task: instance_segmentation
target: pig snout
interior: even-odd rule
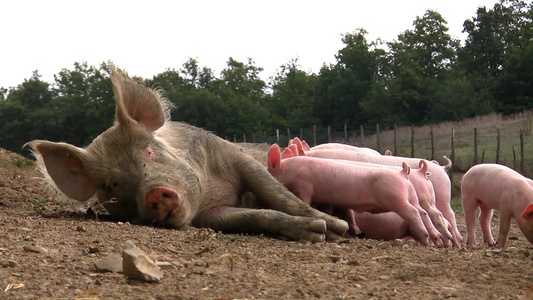
[[[176,192],[170,188],[164,187],[154,187],[145,197],[145,209],[152,214],[153,214],[156,219],[160,220],[165,218],[179,206],[179,198]]]

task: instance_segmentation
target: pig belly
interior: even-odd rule
[[[355,213],[355,222],[362,233],[364,238],[382,240],[389,240],[400,239],[409,236],[408,223],[396,213],[390,212],[375,214],[365,212],[360,213]]]

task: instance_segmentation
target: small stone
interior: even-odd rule
[[[18,267],[19,265],[16,261],[12,260],[8,260],[8,266],[14,268],[14,267]]]
[[[391,247],[391,244],[388,242],[383,242],[377,245],[379,246],[376,246],[380,249],[386,249]]]
[[[252,259],[252,253],[249,251],[245,253],[245,258],[247,261],[251,259]]]
[[[45,248],[39,246],[31,245],[25,245],[24,247],[23,245],[23,250],[27,252],[41,253],[46,254],[48,253],[48,250]]]
[[[377,277],[381,280],[386,280],[386,281],[390,279],[390,276],[384,275]]]
[[[86,230],[84,226],[80,225],[79,224],[76,228],[77,231],[82,232],[86,232]]]
[[[111,272],[122,273],[123,271],[123,265],[122,258],[114,254],[111,254],[103,258],[99,259],[98,259],[93,262],[96,270],[102,272]]]
[[[132,242],[128,241],[124,244],[123,257],[123,274],[129,278],[141,280],[146,281],[159,281],[163,278],[163,273],[153,260],[141,250],[136,247]]]
[[[32,228],[32,224],[27,220],[25,219],[21,221],[20,224],[22,226],[28,228]]]
[[[29,241],[31,238],[31,236],[26,236],[22,238],[24,239],[22,240],[26,241]]]
[[[91,253],[98,253],[99,251],[98,247],[94,246],[90,246],[88,249],[88,252]]]
[[[9,262],[5,260],[1,260],[3,261],[0,261],[0,266],[5,267],[3,268],[7,268],[9,266]]]
[[[350,260],[346,263],[349,265],[354,266],[358,266],[362,264],[358,261],[354,259],[352,260]]]
[[[162,269],[170,269],[174,267],[174,265],[172,263],[163,261],[156,261],[156,265]]]
[[[341,256],[337,255],[329,255],[328,258],[334,263],[335,263],[341,259]]]
[[[403,244],[404,244],[404,240],[400,239],[396,239],[393,241],[393,245],[395,246],[399,246]]]

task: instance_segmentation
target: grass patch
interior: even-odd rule
[[[27,158],[22,157],[18,157],[13,160],[12,159],[12,164],[16,166],[17,167],[22,168],[27,167],[31,167],[35,166],[35,161]]]

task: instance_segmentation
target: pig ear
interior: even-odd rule
[[[392,151],[390,150],[386,150],[384,153],[384,155],[388,156],[392,156]]]
[[[302,146],[304,151],[310,151],[310,147],[306,141],[302,140]]]
[[[289,148],[293,155],[294,156],[298,156],[300,155],[305,156],[305,153],[301,154],[299,150],[298,152],[298,148],[297,145],[293,144],[292,144]]]
[[[522,211],[521,217],[524,219],[529,220],[533,215],[533,204],[529,204],[523,212]]]
[[[301,140],[298,139],[300,138],[295,138],[294,145],[296,145],[297,149],[297,155],[304,156],[305,156],[305,154]]]
[[[154,131],[161,127],[169,118],[170,105],[168,101],[164,100],[158,92],[152,89],[148,88],[142,83],[136,80],[130,78],[124,73],[119,71],[113,66],[111,72],[111,78],[113,85],[114,93],[116,101],[116,117],[119,124],[125,126],[131,126],[137,123],[143,124],[149,131]]]
[[[270,148],[268,152],[268,168],[270,171],[274,171],[279,169],[281,165],[281,151],[278,145],[277,144],[273,144]]]
[[[402,162],[402,172],[405,173],[405,174],[408,179],[408,175],[410,174],[410,167],[408,166],[406,162]]]
[[[291,151],[291,146],[294,146],[292,145],[291,145],[288,147],[283,151],[282,150],[281,157],[283,159],[293,157],[295,156],[292,150]]]
[[[426,173],[428,168],[428,166],[425,160],[420,160],[419,163],[419,168],[420,168],[422,173]]]
[[[55,184],[66,196],[79,201],[85,201],[95,194],[96,188],[94,184],[87,175],[83,162],[87,160],[87,151],[69,144],[63,143],[55,143],[47,141],[35,140],[27,144],[32,148],[43,173],[48,174]]]

